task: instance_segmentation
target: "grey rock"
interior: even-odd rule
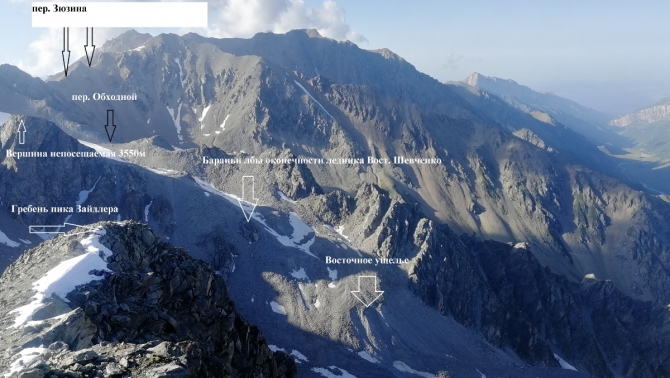
[[[174,363],[169,364],[161,366],[150,370],[146,372],[146,378],[157,378],[180,377],[190,377],[193,375],[187,369]]]
[[[138,223],[130,222],[124,224],[106,223],[97,226],[104,228],[105,234],[100,241],[114,252],[107,266],[112,270],[104,278],[79,286],[67,295],[69,312],[52,326],[36,334],[24,335],[19,339],[9,330],[0,331],[2,346],[6,349],[19,345],[50,345],[34,363],[40,367],[28,366],[32,375],[37,367],[40,373],[60,377],[79,376],[130,377],[215,376],[294,377],[296,368],[294,362],[270,351],[261,332],[238,315],[228,295],[225,283],[206,263],[194,259],[185,252],[162,241],[146,226]],[[73,238],[82,238],[76,233],[51,239],[50,245],[68,246]],[[29,252],[33,260],[54,250],[49,246],[39,246]],[[20,273],[22,262],[17,262],[0,278],[0,282]],[[13,354],[0,359],[0,368],[10,363]],[[128,301],[129,297],[146,298],[146,301]]]

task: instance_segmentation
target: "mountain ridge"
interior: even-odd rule
[[[67,77],[47,83],[55,97],[103,90],[138,94],[137,101],[125,103],[89,103],[65,107],[67,124],[13,116],[2,128],[2,149],[21,151],[15,131],[20,121],[25,120],[31,148],[48,152],[58,147],[58,139],[80,148],[60,131],[61,127],[90,145],[104,137],[101,118],[110,104],[117,111],[118,139],[95,148],[139,150],[146,154],[79,168],[72,160],[42,164],[5,158],[0,170],[0,195],[4,201],[25,202],[25,194],[8,183],[19,182],[51,194],[38,200],[52,206],[60,197],[77,199],[77,192],[90,191],[90,203],[98,203],[103,195],[119,202],[124,218],[149,223],[157,233],[211,263],[224,274],[242,314],[261,329],[280,348],[293,348],[308,359],[297,366],[300,373],[350,371],[366,377],[376,370],[402,377],[406,365],[431,376],[441,372],[525,376],[616,376],[621,369],[615,360],[627,357],[626,372],[642,375],[665,368],[641,354],[652,332],[666,332],[659,306],[668,300],[668,205],[654,196],[634,190],[616,178],[613,161],[590,141],[560,122],[546,123],[506,100],[465,84],[441,84],[393,55],[363,50],[350,43],[312,37],[302,30],[284,35],[264,34],[248,39],[219,40],[195,36],[160,35],[128,51],[100,53],[92,67],[77,66]],[[634,307],[658,321],[630,341],[628,325],[617,328],[617,335],[628,344],[626,357],[616,350],[598,351],[613,340],[582,325],[590,321],[617,322],[598,313],[612,311],[611,307],[589,307],[589,299],[621,301],[620,311],[611,315],[626,318]],[[350,294],[358,276],[378,274],[384,294],[371,308],[356,308],[359,302]],[[407,266],[371,267],[324,264],[324,257],[402,257],[412,260]],[[245,176],[253,176],[258,206],[247,222],[238,203]],[[348,160],[348,164],[297,164],[295,158]],[[441,164],[391,164],[396,157],[426,158]],[[18,96],[26,91],[5,80],[6,97]],[[578,289],[585,277],[597,277],[593,291]],[[568,333],[591,344],[573,351]],[[559,356],[583,372],[561,371]],[[22,221],[5,206],[1,215],[17,225]],[[35,130],[51,131],[49,142],[36,141]],[[431,342],[434,333],[451,335],[453,342]],[[48,103],[34,109],[49,119],[52,107]],[[486,313],[507,312],[511,320],[505,323]],[[137,35],[130,33],[128,42],[116,41],[117,46],[134,46]],[[227,159],[237,164],[207,164],[203,160]],[[553,312],[568,315],[575,322],[552,319]],[[68,174],[89,176],[84,182],[68,179]],[[570,312],[577,302],[587,314]],[[41,173],[51,168],[54,172],[50,181]],[[23,234],[7,231],[13,241]],[[444,362],[444,354],[460,356]],[[473,268],[460,272],[461,262]],[[431,323],[414,322],[419,315]],[[667,349],[658,349],[660,362]],[[463,281],[449,281],[460,273]],[[505,257],[517,265],[497,260]],[[64,173],[61,164],[73,167]],[[648,325],[641,317],[634,323]]]
[[[291,148],[296,156],[329,157],[335,156],[388,158],[392,156],[416,156],[441,159],[446,164],[434,166],[360,166],[363,179],[347,167],[321,165],[309,169],[321,186],[340,188],[353,194],[366,181],[382,184],[400,193],[408,193],[423,206],[425,212],[464,232],[473,231],[500,241],[526,241],[535,246],[533,250],[544,263],[576,280],[589,273],[615,280],[630,295],[639,284],[624,283],[628,278],[603,269],[603,264],[595,264],[602,252],[603,235],[613,214],[592,218],[576,215],[603,204],[584,204],[572,193],[575,189],[552,183],[551,194],[542,194],[551,179],[552,165],[571,163],[612,175],[612,163],[596,147],[562,127],[552,127],[484,95],[465,94],[458,86],[445,85],[418,72],[409,64],[389,61],[377,54],[358,49],[352,44],[308,37],[304,31],[285,35],[264,34],[245,42],[207,39],[202,45],[172,35],[155,37],[146,49],[118,54],[100,54],[89,76],[103,71],[110,83],[121,80],[123,71],[136,88],[158,87],[158,93],[141,94],[143,105],[121,108],[117,123],[135,124],[151,123],[131,130],[116,130],[121,141],[151,135],[154,124],[162,128],[155,131],[175,146],[188,147],[195,143],[216,147],[224,151],[248,151],[251,155],[260,153],[269,146]],[[302,66],[313,71],[316,62],[322,75],[332,73],[335,79],[318,74],[312,78],[295,75],[288,70],[300,56]],[[530,201],[524,190],[514,190],[532,165],[540,182],[534,183]],[[301,52],[330,48],[340,62]],[[232,64],[232,68],[213,75],[207,68],[214,58],[223,66]],[[572,199],[576,212],[550,203],[564,197]],[[535,142],[532,147],[517,143],[515,132]],[[575,266],[570,249],[585,251],[577,255],[584,267]],[[530,211],[537,217],[533,225],[521,221]],[[543,164],[530,164],[522,161],[524,155],[534,157]],[[72,84],[83,77],[74,70],[67,81]],[[297,50],[290,56],[278,54],[291,46]],[[209,42],[215,43],[241,56],[230,55]],[[265,52],[259,58],[243,55],[255,51]],[[380,67],[375,74],[366,74],[375,64]],[[364,67],[365,73],[341,67]],[[180,57],[164,57],[168,50]],[[552,146],[553,153],[537,145]],[[361,63],[372,58],[372,67]],[[542,142],[525,132],[526,127]],[[591,200],[601,202],[596,195]]]
[[[630,144],[627,140],[618,135],[615,131],[609,129],[608,124],[612,117],[608,115],[581,105],[574,101],[564,98],[552,93],[541,93],[510,79],[502,79],[494,77],[485,76],[475,72],[465,79],[463,83],[476,87],[501,97],[507,103],[528,113],[537,112],[544,113],[580,134],[585,136],[598,144],[606,144],[625,145]]]
[[[522,97],[529,96],[535,97],[536,101],[542,99],[542,97],[549,97],[553,100],[560,100],[563,109],[572,107],[575,111],[580,112],[582,116],[592,121],[601,122],[606,121],[612,117],[606,114],[581,105],[575,101],[563,98],[551,92],[544,93],[536,92],[529,87],[521,84],[511,79],[504,79],[491,76],[486,76],[475,72],[462,81],[466,84],[488,90],[494,93],[500,93],[505,92]],[[499,83],[501,89],[495,90],[493,83]]]
[[[42,276],[37,282],[49,281],[40,309],[27,314],[25,306],[19,307],[17,320],[11,320],[13,312],[4,310],[1,318],[4,326],[13,321],[15,326],[3,327],[2,348],[8,351],[0,362],[0,369],[11,365],[12,376],[31,376],[86,377],[106,374],[120,377],[139,376],[216,376],[295,377],[295,365],[286,353],[271,351],[262,334],[239,316],[229,298],[224,280],[204,263],[163,242],[147,227],[133,222],[118,224],[109,222],[90,225],[58,237],[27,252],[0,277],[3,287],[13,289],[12,298],[5,293],[2,299],[5,309],[25,300],[29,296],[21,288],[29,277]],[[101,259],[101,269],[87,272],[86,261]],[[18,319],[27,316],[28,323],[20,324]],[[69,271],[61,272],[63,265],[69,266]],[[63,290],[71,282],[80,283]],[[47,284],[32,284],[36,288]],[[58,294],[49,296],[51,290]]]

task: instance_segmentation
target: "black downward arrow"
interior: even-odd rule
[[[106,123],[105,128],[109,140],[111,143],[116,129],[116,125],[114,123],[114,110],[107,110],[107,125]],[[112,130],[110,135],[109,126],[112,126]]]
[[[64,71],[66,78],[68,74],[70,56],[69,41],[69,28],[63,28],[63,48],[62,52]],[[67,53],[67,60],[66,57],[66,51]]]
[[[90,40],[92,48],[92,49],[89,55],[89,42],[88,35],[89,37],[88,29],[90,28],[86,28],[86,41],[85,50],[89,67],[91,66],[92,62],[94,56],[95,48],[96,47],[93,41],[93,29],[91,26],[91,32],[90,34],[91,38]]]

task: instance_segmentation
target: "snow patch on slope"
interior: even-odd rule
[[[379,360],[364,351],[357,352],[360,357],[372,363],[379,363]]]
[[[342,225],[336,227],[326,224],[323,226],[331,232],[340,236],[346,240],[347,241],[349,241],[349,238],[343,233],[344,231],[344,226]],[[346,245],[343,248],[347,249]]]
[[[109,149],[106,148],[99,145],[82,140],[78,140],[79,143],[94,150],[100,154],[105,158],[116,161],[121,162],[127,163],[126,161],[120,158],[116,157],[114,152]]]
[[[99,177],[96,181],[91,189],[87,190],[80,191],[76,204],[81,206],[88,198],[88,197],[93,191],[97,185],[101,177]]]
[[[299,86],[304,92],[306,94],[325,112],[329,117],[335,121],[335,118],[324,108],[322,104],[313,97],[301,84],[294,80],[295,84]]]
[[[326,268],[328,272],[329,278],[334,281],[338,279],[337,278],[338,273],[336,269],[332,269],[332,270],[328,267],[326,267]]]
[[[209,109],[210,109],[211,105],[209,105],[205,107],[200,118],[199,117],[199,121],[201,124],[201,129],[203,129],[205,127],[204,120]]]
[[[277,239],[284,245],[286,246],[299,248],[308,254],[314,256],[310,251],[310,246],[315,242],[315,233],[313,229],[298,217],[297,213],[291,212],[289,215],[289,221],[293,229],[293,232],[291,236],[283,236],[277,235]],[[307,241],[303,242],[310,234],[314,235]]]
[[[357,378],[345,370],[334,366],[329,366],[328,369],[324,368],[312,368],[311,370],[327,378]],[[334,373],[335,370],[339,370],[339,373]]]
[[[290,274],[290,275],[297,279],[302,280],[309,282],[309,279],[306,273],[304,268],[301,267],[299,270],[295,270],[295,268]]]
[[[4,375],[7,377],[12,376],[12,374],[21,372],[21,371],[25,370],[30,366],[44,361],[44,355],[50,352],[50,350],[46,348],[40,347],[35,347],[33,348],[26,348],[20,351],[12,356],[17,359],[10,365],[10,371]]]
[[[274,352],[279,351],[283,351],[281,352],[287,353],[285,349],[283,348],[281,348],[275,345],[270,344],[269,346],[268,344],[269,349]]]
[[[283,315],[287,315],[287,313],[284,307],[276,302],[275,301],[271,301],[270,304],[273,312]]]
[[[180,141],[183,141],[183,137],[181,134],[181,127],[180,123],[181,115],[180,117],[182,104],[179,104],[177,111],[176,118],[175,115],[174,109],[168,106],[166,106],[168,112],[169,112],[173,122],[177,131],[178,137]]]
[[[343,233],[344,231],[344,227],[343,225],[337,226],[339,227],[334,228],[337,233],[348,241],[350,239]]]
[[[293,233],[289,236],[281,235],[267,224],[264,217],[259,212],[253,212],[251,218],[262,224],[266,231],[274,236],[282,245],[299,249],[311,256],[317,258],[309,249],[316,239],[316,234],[312,227],[308,225],[293,212],[289,213],[289,221],[293,229]],[[242,201],[243,206],[248,204],[244,201],[239,197],[228,193],[221,192],[210,183],[198,178],[193,177],[197,184],[203,189],[224,198],[234,205],[240,206],[240,201]],[[246,212],[251,212],[251,207],[247,207]],[[312,235],[310,239],[308,235]]]
[[[174,60],[177,64],[179,68],[179,73],[180,81],[183,87],[183,80],[184,82],[183,76],[183,72],[182,67],[180,63],[178,58],[175,58]]]
[[[306,356],[304,356],[300,351],[293,349],[290,355],[293,356],[296,363],[308,362],[309,361]]]
[[[12,327],[19,327],[31,320],[36,311],[44,306],[44,301],[55,294],[65,302],[69,302],[66,298],[67,294],[74,290],[77,286],[85,284],[95,280],[99,280],[104,277],[90,274],[92,270],[108,271],[106,259],[113,253],[99,241],[100,236],[105,235],[106,230],[95,230],[95,232],[80,242],[85,248],[86,253],[68,260],[64,261],[46,273],[43,277],[31,284],[36,293],[33,297],[33,301],[10,312],[18,314]]]
[[[401,361],[394,361],[393,365],[397,370],[408,373],[416,375],[427,378],[436,378],[436,376],[430,373],[418,371],[413,369],[410,367],[405,363]]]
[[[148,223],[149,211],[151,206],[153,202],[153,198],[150,203],[146,206],[145,205],[144,213],[145,219],[145,223],[149,224]]]
[[[281,191],[279,190],[278,189],[277,193],[279,196],[281,200],[295,204],[297,202],[293,200]]]
[[[80,206],[87,200],[90,194],[95,188],[101,177],[101,175],[96,181],[91,189],[87,190],[81,190],[78,196],[78,200],[75,203]],[[69,221],[73,215],[74,214],[69,214],[65,219],[64,223],[70,222]],[[60,232],[60,227],[59,230]]]
[[[554,353],[554,356],[558,361],[560,365],[563,369],[569,370],[578,371],[576,368],[563,359],[558,355]]]
[[[170,169],[154,168],[145,168],[157,174],[165,176],[170,176],[174,174],[178,174],[180,172],[175,170]]]
[[[230,115],[229,113],[225,118],[223,122],[220,126],[220,128],[223,130],[221,131],[225,131],[225,126],[226,122],[228,119]]]
[[[309,300],[304,290],[303,284],[299,282],[298,287],[298,288],[306,310],[310,310],[310,307]]]

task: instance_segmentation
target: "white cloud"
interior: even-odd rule
[[[451,53],[448,58],[446,63],[444,65],[443,63],[443,68],[450,69],[451,71],[455,71],[459,68],[458,65],[463,59],[465,57],[461,54],[453,53]]]
[[[221,6],[213,7],[210,1],[210,12],[215,13],[209,17],[213,19],[212,25],[206,34],[215,37],[250,37],[259,32],[270,31],[278,33],[283,33],[295,29],[316,29],[323,36],[338,40],[349,40],[360,43],[367,41],[364,37],[352,30],[346,20],[344,11],[332,0],[326,0],[317,8],[306,6],[303,0],[229,0],[224,2],[219,2]]]
[[[367,38],[352,30],[350,26],[346,21],[345,12],[337,5],[335,1],[328,0],[323,3],[322,9],[309,9],[308,14],[312,15],[316,22],[315,26],[309,26],[315,28],[323,35],[327,37],[339,40],[349,40],[358,43],[367,42]]]
[[[315,29],[323,36],[338,40],[348,40],[359,43],[368,41],[363,36],[352,30],[346,19],[344,10],[333,0],[326,0],[318,7],[307,6],[303,0],[209,0],[209,28],[205,30],[201,29],[191,29],[187,30],[211,37],[250,37],[259,32],[269,31],[283,33],[295,29]],[[62,57],[62,28],[54,28],[46,31],[30,44],[28,55],[18,62],[17,66],[32,75],[43,77],[63,70]],[[71,64],[84,55],[85,28],[70,28],[70,36]],[[115,28],[95,28],[95,44],[99,49],[107,39],[114,38],[128,29]],[[175,32],[175,30],[166,30],[166,32]]]

